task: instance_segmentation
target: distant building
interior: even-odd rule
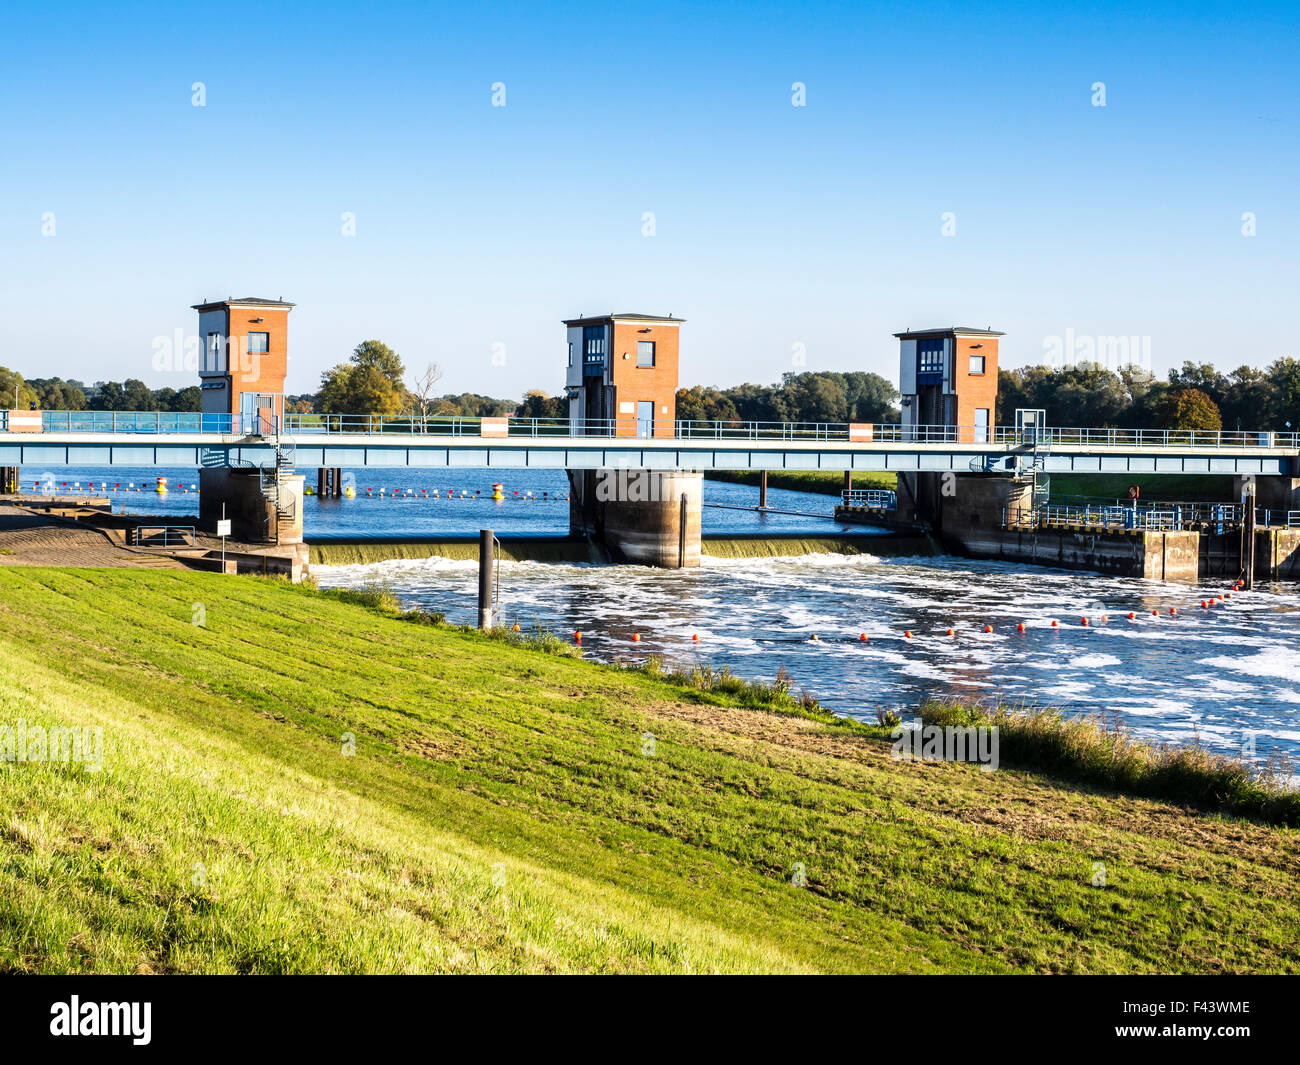
[[[675,398],[678,385],[678,339],[683,319],[628,313],[566,320],[568,359],[566,385],[571,423],[577,432],[604,433],[619,436],[675,436]]]
[[[199,328],[203,351],[200,369],[203,414],[240,414],[239,429],[244,432],[266,432],[284,416],[284,384],[287,373],[287,317],[294,303],[251,297],[193,305],[199,313]]]
[[[903,426],[940,426],[958,430],[948,438],[963,442],[985,442],[989,440],[996,404],[998,381],[998,340],[1004,333],[985,329],[952,327],[922,330],[909,330],[895,335],[900,341],[900,385]]]

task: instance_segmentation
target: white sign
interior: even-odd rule
[[[231,529],[232,521],[228,519],[223,520],[218,520],[216,530],[216,534],[220,537],[227,537],[231,535]]]

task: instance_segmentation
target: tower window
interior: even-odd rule
[[[981,355],[971,355],[969,363],[969,374],[985,374],[985,356]]]
[[[655,342],[647,341],[637,341],[637,367],[655,367]]]
[[[265,353],[269,352],[269,333],[265,332],[254,332],[248,334],[248,353]]]

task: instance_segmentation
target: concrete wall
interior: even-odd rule
[[[570,499],[571,531],[586,535],[603,545],[613,561],[666,568],[698,567],[700,556],[703,475],[698,472],[635,470],[603,470],[599,471],[568,471],[572,488]]]
[[[1025,531],[989,528],[971,531],[947,543],[970,557],[1023,562],[1072,570],[1084,570],[1118,576],[1148,578],[1180,582],[1195,582],[1198,577],[1198,532],[1080,532],[1035,530]]]
[[[258,542],[276,535],[277,521],[273,505],[263,493],[259,473],[256,469],[227,468],[200,469],[200,524],[209,532],[214,531],[225,507],[225,516],[232,521],[232,535],[237,541]],[[283,476],[281,483],[281,501],[293,500],[294,519],[278,521],[279,542],[285,544],[301,543],[303,538],[302,516],[304,476],[300,474]]]

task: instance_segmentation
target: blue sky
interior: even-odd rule
[[[1300,21],[1294,5],[1062,5],[850,4],[456,5],[222,4],[187,11],[172,5],[8,5],[0,55],[0,362],[31,376],[145,380],[155,386],[193,384],[188,375],[153,371],[154,338],[197,327],[191,303],[232,295],[292,299],[290,392],[315,390],[320,372],[371,336],[395,346],[412,370],[440,361],[446,390],[516,396],[532,386],[558,393],[563,381],[563,317],[614,310],[684,316],[682,384],[769,383],[791,368],[897,372],[896,330],[952,323],[1004,329],[1003,366],[1039,362],[1049,336],[1147,336],[1157,373],[1190,358],[1232,367],[1300,353],[1290,313],[1297,289]],[[192,107],[192,83],[204,82],[207,105]],[[793,83],[806,85],[806,107],[791,106]],[[1106,107],[1093,106],[1093,83],[1105,82]],[[491,106],[496,82],[505,83],[506,107]],[[355,214],[356,236],[342,235],[343,213]],[[1242,236],[1244,213],[1255,214],[1256,236]],[[955,236],[941,235],[944,213],[955,216]]]

